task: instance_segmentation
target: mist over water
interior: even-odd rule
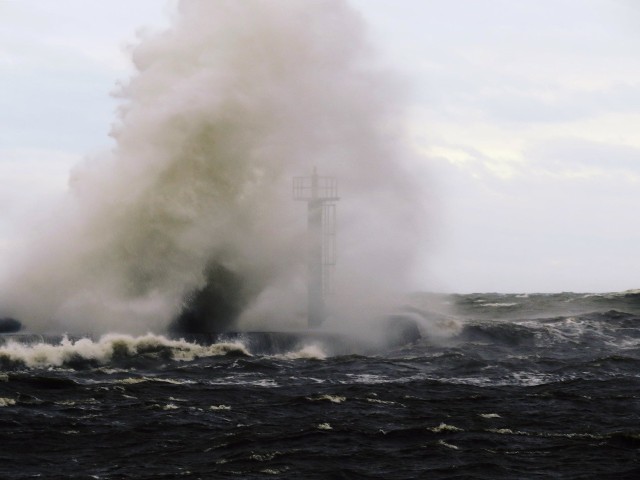
[[[144,37],[131,53],[137,73],[117,90],[122,101],[112,132],[117,145],[113,151],[85,161],[70,173],[68,196],[49,211],[46,222],[32,221],[27,237],[0,289],[2,313],[20,318],[31,331],[130,332],[163,331],[195,292],[212,288],[215,298],[230,302],[209,328],[225,328],[234,320],[242,328],[273,328],[301,326],[306,323],[306,205],[291,198],[291,177],[309,174],[315,166],[320,174],[338,177],[341,199],[338,206],[338,265],[333,303],[335,323],[363,321],[396,293],[406,291],[425,232],[421,190],[409,171],[410,157],[403,144],[402,119],[403,86],[379,67],[367,40],[367,31],[358,14],[341,0],[224,1],[184,0],[179,3],[171,30]]]

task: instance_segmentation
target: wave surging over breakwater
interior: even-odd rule
[[[58,344],[38,341],[30,344],[9,340],[6,345],[0,347],[0,368],[7,369],[18,367],[40,368],[53,367],[85,367],[105,365],[129,364],[145,360],[161,359],[166,360],[189,361],[199,358],[231,354],[248,356],[250,354],[240,342],[226,342],[209,345],[201,345],[181,340],[171,340],[161,336],[150,334],[137,337],[126,335],[108,334],[95,341],[87,338],[72,340],[65,336]]]
[[[117,145],[113,152],[86,161],[71,173],[69,195],[55,213],[46,212],[56,223],[31,229],[9,275],[2,282],[0,303],[7,314],[21,319],[33,331],[76,331],[99,333],[117,330],[138,333],[162,330],[189,304],[206,315],[181,320],[192,330],[221,330],[235,320],[246,326],[288,326],[303,317],[305,291],[304,210],[290,198],[291,176],[309,173],[314,165],[321,173],[336,176],[350,196],[340,204],[340,274],[336,279],[337,303],[346,319],[362,298],[384,298],[390,289],[405,290],[421,237],[424,214],[418,186],[407,172],[407,155],[402,146],[400,102],[396,82],[376,67],[359,16],[341,0],[267,2],[263,0],[229,1],[182,0],[170,30],[144,37],[132,53],[137,73],[118,90],[122,103],[112,133]],[[214,323],[197,325],[204,316]]]

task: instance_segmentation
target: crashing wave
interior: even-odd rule
[[[26,344],[11,340],[0,348],[0,365],[18,365],[32,368],[43,367],[59,367],[86,363],[92,365],[104,365],[117,360],[136,358],[167,359],[181,361],[189,361],[198,358],[231,354],[250,355],[244,345],[239,342],[227,342],[202,345],[181,340],[172,340],[163,336],[150,334],[135,337],[121,334],[107,334],[95,341],[89,338],[73,340],[65,336],[58,344],[40,343]]]

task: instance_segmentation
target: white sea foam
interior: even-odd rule
[[[277,355],[278,358],[282,358],[291,360],[298,359],[310,359],[323,360],[327,358],[327,355],[323,349],[321,345],[316,344],[304,345],[301,349],[296,351],[287,353],[282,355]]]
[[[286,468],[285,468],[281,470],[270,468],[260,470],[261,474],[262,473],[270,475],[281,475],[288,469]]]
[[[227,405],[221,404],[219,405],[212,405],[208,408],[211,410],[214,411],[226,411],[231,410],[231,407]]]
[[[270,378],[265,378],[253,379],[245,380],[242,376],[236,375],[229,376],[218,378],[206,382],[211,385],[224,385],[243,386],[241,385],[255,386],[269,388],[278,387],[279,385],[274,379]]]
[[[537,434],[538,436],[551,437],[577,438],[594,439],[600,440],[606,438],[605,436],[597,434],[572,432],[566,433],[550,432],[548,433],[544,432]],[[638,437],[636,434],[635,438],[638,439]]]
[[[464,430],[455,426],[444,423],[440,423],[438,426],[428,429],[435,433],[452,432],[460,432]]]
[[[15,405],[16,401],[15,399],[3,397],[0,397],[0,407],[5,407]]]
[[[640,289],[632,289],[618,292],[600,293],[592,293],[586,294],[581,298],[592,298],[590,297],[603,298],[616,299],[622,297],[630,295],[640,295]]]
[[[524,371],[520,372],[514,372],[502,377],[477,376],[459,377],[450,377],[444,378],[432,376],[424,378],[445,383],[479,386],[507,386],[511,385],[528,386],[534,386],[541,385],[558,381],[573,379],[572,375],[555,375],[543,373],[527,372]]]
[[[166,383],[176,385],[185,385],[197,383],[193,380],[179,379],[172,378],[154,377],[141,376],[139,377],[130,377],[116,380],[114,383],[118,384],[131,385],[148,382],[153,382]]]
[[[349,383],[372,384],[378,384],[403,381],[403,379],[398,379],[396,378],[392,379],[388,377],[382,375],[372,374],[345,374],[351,380],[348,382],[341,382],[344,383]]]
[[[110,368],[104,367],[99,369],[100,372],[109,375],[111,375],[119,373],[128,373],[129,371],[128,369],[116,368]]]
[[[570,343],[577,343],[588,339],[591,341],[595,339],[613,347],[624,347],[627,341],[633,342],[635,339],[620,337],[616,335],[613,327],[604,322],[589,318],[571,316],[559,321],[548,323],[542,323],[537,320],[530,320],[518,322],[521,325],[525,326],[533,331],[536,337],[536,341],[543,346],[549,346],[557,344]]]
[[[402,407],[404,407],[404,405],[397,402],[385,400],[381,400],[376,398],[367,398],[366,400],[370,403],[372,403],[384,405],[398,405]]]
[[[276,456],[283,454],[279,451],[274,451],[276,452],[257,454],[255,453],[250,456],[250,459],[261,462],[273,460]]]
[[[438,444],[451,449],[458,450],[459,448],[459,447],[452,444],[448,443],[443,440],[440,440],[439,439]]]
[[[486,429],[487,432],[505,435],[532,436],[538,437],[561,438],[572,438],[595,439],[600,440],[607,437],[597,434],[573,432],[531,432],[515,430],[507,428],[501,428],[499,429]]]
[[[322,423],[317,425],[317,428],[321,430],[333,430],[333,429],[329,423]]]
[[[313,401],[327,401],[333,403],[338,403],[336,404],[342,403],[346,401],[346,397],[342,396],[325,394],[317,397],[307,397],[308,400]]]
[[[520,431],[515,431],[511,429],[507,428],[501,428],[499,429],[488,429],[485,431],[492,433],[504,435],[510,435],[529,436],[530,434],[531,433]]]
[[[144,377],[130,377],[122,379],[116,380],[115,384],[116,383],[118,383],[126,385],[132,385],[149,381],[152,381],[152,379],[147,377],[142,376]]]
[[[480,414],[480,417],[487,419],[500,418],[502,417],[499,414],[495,413],[486,413],[484,414]]]
[[[627,338],[620,341],[617,346],[622,349],[624,350],[629,349],[635,349],[639,347],[640,345],[640,338],[630,338],[632,339]]]
[[[518,303],[510,303],[506,302],[504,303],[485,303],[480,306],[485,307],[502,308],[506,308],[518,305]]]
[[[30,367],[43,367],[50,366],[59,367],[73,360],[82,360],[93,361],[99,364],[106,364],[115,358],[156,355],[160,352],[167,353],[175,360],[188,361],[197,358],[224,355],[231,352],[250,355],[245,346],[238,342],[207,345],[201,345],[181,340],[170,340],[163,336],[151,334],[136,337],[128,335],[114,334],[103,335],[98,341],[87,338],[72,340],[66,337],[58,344],[39,343],[31,344],[26,344],[10,341],[0,348],[0,356],[10,361],[23,363]],[[137,378],[130,381],[137,382]]]
[[[364,384],[405,383],[426,380],[458,385],[489,386],[487,385],[500,386],[515,385],[534,386],[558,381],[571,380],[577,377],[570,375],[556,375],[532,372],[513,372],[507,375],[498,377],[484,376],[448,376],[444,377],[437,375],[421,373],[405,377],[399,377],[391,378],[380,375],[368,374],[347,374],[348,381],[339,380],[340,383],[345,384],[355,383]]]

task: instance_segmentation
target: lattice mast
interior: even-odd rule
[[[331,288],[331,277],[336,261],[336,250],[335,246],[336,228],[335,202],[339,200],[337,193],[337,180],[333,177],[319,176],[315,167],[311,176],[305,177],[293,177],[293,196],[295,200],[306,201],[308,206],[308,231],[307,235],[308,263],[308,326],[317,327],[326,319],[325,299]]]

